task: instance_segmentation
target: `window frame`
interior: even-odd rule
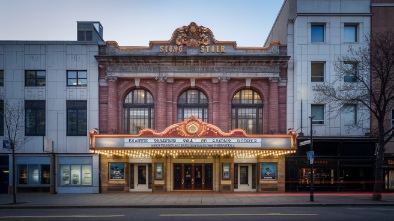
[[[93,186],[93,169],[92,164],[69,164],[65,163],[67,164],[59,164],[59,179],[60,181],[59,185],[62,186]],[[72,171],[78,168],[78,171],[74,172]],[[87,172],[83,170],[89,169],[88,174]],[[90,182],[85,182],[88,181]]]
[[[25,100],[25,136],[45,136],[46,134],[46,101],[44,100]]]
[[[67,70],[67,82],[66,80],[67,87],[87,87],[88,83],[88,79],[87,81],[88,75],[87,70]],[[83,74],[81,73],[85,73],[86,76],[84,77],[79,77],[79,74]],[[85,80],[86,82],[85,84],[81,83],[80,84],[80,80]],[[75,71],[75,77],[70,77],[70,74],[74,73]],[[74,80],[76,84],[73,84]]]
[[[345,61],[344,60],[343,65],[345,71],[344,80],[345,83],[350,83],[357,82],[358,80],[359,73],[358,72],[358,62],[354,61]],[[348,69],[348,65],[351,65],[350,69],[349,67]],[[350,70],[353,73],[349,74],[346,73],[350,73]]]
[[[44,70],[25,70],[25,86],[28,87],[42,86],[46,86],[46,71]],[[44,77],[40,77],[39,73],[43,73],[44,75]],[[31,76],[33,77],[30,77],[29,73],[31,73]],[[29,83],[30,82],[32,83]]]
[[[86,136],[87,134],[87,101],[85,100],[67,100],[66,103],[67,114],[66,118],[67,122],[66,121],[67,127],[66,136]],[[70,126],[74,124],[76,124],[75,129],[71,129]],[[75,119],[75,122],[69,122],[74,119]],[[75,113],[71,112],[76,112],[76,115]],[[69,118],[74,117],[71,119]],[[70,115],[72,114],[73,116]],[[83,128],[80,127],[85,127]]]
[[[0,70],[0,86],[4,86],[4,70]]]
[[[19,186],[32,185],[49,186],[51,184],[51,180],[50,176],[51,172],[51,168],[50,164],[29,164],[23,163],[21,164],[17,164],[17,168],[16,173],[18,178],[16,183],[18,187]],[[34,182],[34,176],[32,179],[32,175],[33,177],[36,170],[37,172],[37,180],[38,181]],[[45,178],[44,175],[44,171],[46,171],[45,174]]]
[[[143,128],[137,125],[135,129],[130,128],[131,115],[130,114],[132,110],[141,109],[148,114],[148,118],[132,118],[136,120],[134,121],[140,120],[147,121],[147,128],[154,129],[154,112],[155,108],[153,97],[151,93],[147,90],[143,89],[134,89],[127,94],[124,100],[123,105],[123,132],[126,134],[138,134],[139,132]],[[144,99],[139,99],[141,97]],[[139,93],[143,93],[143,95]]]
[[[208,110],[209,104],[208,97],[201,90],[197,89],[187,89],[181,93],[177,100],[177,121],[178,123],[183,121],[189,117],[185,117],[185,110],[189,112],[191,111],[192,112],[197,110],[198,114],[201,114],[201,118],[200,116],[194,116],[205,122],[208,122]],[[194,92],[192,91],[196,91],[198,92],[197,96],[197,100],[192,98],[190,93]],[[198,102],[193,102],[196,101]]]
[[[344,26],[344,39],[343,39],[345,43],[357,43],[358,41],[358,24],[350,23],[345,23]],[[351,31],[355,30],[354,31],[354,33],[349,33],[350,29],[351,28],[353,29]],[[352,38],[352,40],[346,40],[349,39]],[[351,36],[352,35],[354,36]]]
[[[323,104],[311,104],[311,116],[315,116],[314,117],[312,120],[312,124],[316,125],[321,125],[325,124],[325,105]],[[316,108],[322,109],[322,113],[318,114],[315,112],[319,110]],[[319,115],[323,115],[321,117],[317,116]]]
[[[231,129],[241,128],[245,130],[249,134],[263,134],[264,130],[263,107],[263,102],[261,97],[255,90],[249,89],[243,89],[236,92],[232,98],[231,103]],[[253,118],[240,118],[240,110],[250,110],[255,112]],[[256,122],[256,125],[251,125],[254,127],[250,129],[245,129],[245,124],[239,125],[240,119],[247,120],[251,120]],[[251,99],[245,99],[244,93],[251,93],[252,96]],[[250,115],[250,112],[246,114]]]
[[[343,113],[345,114],[344,119],[344,125],[347,126],[352,126],[357,124],[357,105],[353,104],[347,104],[343,106]],[[349,122],[348,119],[348,114],[352,114],[353,115],[351,121],[349,117]],[[353,110],[348,110],[351,108]]]
[[[311,30],[311,36],[310,41],[313,43],[321,43],[326,41],[325,36],[325,29],[326,25],[323,23],[311,23],[311,27],[310,32]],[[321,30],[316,29],[316,28],[321,27]],[[315,36],[318,34],[319,34],[319,36]],[[316,32],[319,31],[319,33]],[[321,32],[323,33],[320,33]]]
[[[325,80],[325,70],[326,62],[322,61],[311,61],[311,82],[324,82]],[[318,71],[321,71],[322,72],[321,76],[314,75],[314,66],[317,65],[322,65],[322,69]],[[321,79],[319,80],[313,80],[315,79]]]
[[[392,109],[391,120],[391,128],[394,128],[394,109]],[[391,132],[394,133],[394,130]]]
[[[0,136],[4,136],[4,125],[5,127],[4,122],[4,100],[0,100]]]

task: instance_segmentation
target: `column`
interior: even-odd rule
[[[114,76],[106,76],[106,78],[105,78],[108,82],[108,129],[108,133],[119,133],[117,124],[118,120],[117,95],[117,82],[118,78]]]
[[[269,125],[268,132],[271,133],[278,133],[279,131],[279,106],[278,99],[279,101],[278,87],[279,77],[273,77],[269,78],[270,82],[269,93],[269,112],[268,121]]]
[[[156,129],[158,132],[162,132],[166,127],[167,126],[166,111],[167,111],[166,106],[166,84],[167,86],[166,79],[168,77],[163,74],[159,74],[156,78],[157,82],[157,89],[156,94],[157,92],[157,98],[155,110],[156,115],[155,120]]]
[[[218,126],[219,124],[219,116],[220,112],[219,107],[219,79],[217,78],[212,78],[212,85],[213,83],[212,90],[212,99],[213,99],[210,105],[212,105],[213,106],[209,108],[212,108],[212,116],[209,116],[210,119],[207,120],[211,120],[212,124]]]
[[[229,114],[229,110],[228,91],[228,82],[229,78],[226,73],[223,73],[219,78],[219,114],[218,112],[219,123],[218,125],[221,130],[225,132],[229,132],[229,122],[231,118]]]

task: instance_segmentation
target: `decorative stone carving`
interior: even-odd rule
[[[165,82],[167,78],[167,76],[165,74],[161,73],[159,73],[156,77],[155,79],[158,81],[162,81]]]
[[[227,73],[225,73],[221,74],[218,78],[220,83],[221,82],[227,82],[230,78]]]
[[[107,68],[107,72],[131,72],[136,73],[157,72],[161,71],[162,72],[169,72],[173,73],[180,72],[184,73],[188,72],[211,73],[222,73],[224,72],[229,73],[233,72],[246,73],[272,73],[279,72],[279,68],[278,66],[248,67],[220,67],[216,66],[212,67],[206,67],[184,66],[170,66],[166,67],[142,66],[112,66]]]
[[[280,78],[278,77],[271,77],[269,78],[270,82],[279,82]]]
[[[108,82],[111,81],[116,81],[114,82],[118,81],[118,77],[114,76],[106,76],[105,78]]]
[[[186,45],[192,47],[196,47],[202,45],[208,45],[210,44],[210,40],[208,34],[209,29],[205,27],[201,26],[197,26],[196,22],[191,22],[188,26],[184,26],[180,28],[179,27],[176,31],[178,34],[176,40],[176,44],[179,45]]]

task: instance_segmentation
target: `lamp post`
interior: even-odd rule
[[[310,181],[310,201],[313,202],[314,200],[314,189],[313,172],[313,163],[314,159],[313,144],[313,136],[312,119],[315,117],[313,116],[312,116],[308,118],[310,118],[310,151],[311,155],[310,164],[310,172],[311,176]]]

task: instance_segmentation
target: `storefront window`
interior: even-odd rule
[[[50,165],[27,164],[26,164],[18,164],[17,168],[18,180],[18,184],[36,185],[41,184],[50,184]]]
[[[91,173],[92,175],[92,169],[91,165],[60,165],[60,184],[63,185],[92,185],[92,178]]]
[[[386,189],[390,190],[394,190],[394,170],[390,170],[385,172],[385,179]]]
[[[330,184],[334,184],[335,170],[336,169],[326,168],[314,168],[313,171],[313,183],[316,184],[326,184],[326,185]],[[310,168],[301,168],[299,180],[299,184],[309,184],[311,176],[310,175]]]

